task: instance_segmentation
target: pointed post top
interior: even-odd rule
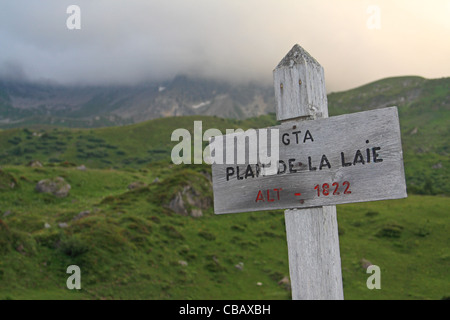
[[[304,49],[299,45],[295,44],[293,47],[279,63],[276,68],[276,69],[284,67],[293,67],[294,65],[307,63],[310,64],[314,64],[320,66],[319,62],[315,59]]]
[[[273,72],[275,95],[277,104],[276,108],[277,120],[282,121],[297,118],[315,118],[328,116],[327,101],[324,73],[323,67],[305,50],[300,46],[297,43],[280,62]]]

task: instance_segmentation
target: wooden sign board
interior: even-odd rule
[[[282,209],[305,208],[359,202],[403,198],[407,196],[404,173],[402,147],[397,107],[379,109],[308,121],[290,121],[269,129],[279,129],[279,158],[277,171],[265,176],[260,165],[244,163],[238,164],[212,164],[212,171],[214,198],[214,210],[216,214]],[[217,137],[216,152],[219,144],[226,159],[226,136]],[[254,152],[255,148],[247,144],[245,150],[247,160],[250,152]]]

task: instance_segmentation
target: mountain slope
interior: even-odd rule
[[[330,115],[335,115],[391,106],[398,106],[403,133],[410,133],[403,136],[407,145],[413,139],[415,146],[413,151],[417,152],[432,151],[439,153],[448,152],[448,139],[440,139],[434,141],[423,139],[428,133],[430,139],[436,134],[442,137],[449,136],[450,130],[449,122],[450,116],[450,78],[434,79],[426,79],[418,77],[399,77],[380,80],[352,90],[338,93],[332,93],[328,96]]]
[[[154,163],[139,170],[88,169],[84,171],[64,166],[35,168],[20,166],[5,166],[2,170],[18,182],[16,188],[0,190],[0,299],[290,299],[288,260],[283,211],[248,213],[214,216],[211,207],[203,210],[203,217],[182,216],[170,210],[170,201],[186,190],[210,189],[201,196],[211,198],[212,191],[206,173],[210,172],[206,166],[174,166],[167,163]],[[338,214],[344,293],[346,299],[441,299],[449,296],[448,287],[448,215],[449,197],[413,196],[406,199],[345,205],[338,206]],[[56,176],[62,177],[73,186],[68,196],[63,198],[35,192],[36,181]],[[382,273],[382,290],[367,290],[366,283],[368,277],[363,266],[368,261],[381,267]],[[70,264],[81,268],[81,290],[68,290],[65,283],[70,275],[65,271]],[[135,180],[148,184],[132,190],[126,190]]]
[[[426,79],[418,77],[398,77],[380,80],[345,92],[333,93],[328,96],[330,115],[334,115],[391,106],[398,106],[404,156],[406,178],[408,183],[408,191],[429,194],[433,194],[443,192],[448,193],[450,186],[449,180],[450,174],[450,162],[449,158],[450,144],[449,138],[450,134],[450,78],[432,79]]]
[[[276,124],[275,115],[271,114],[243,120],[194,115],[181,117],[167,117],[123,126],[92,129],[75,129],[41,126],[0,130],[0,299],[290,299],[288,261],[283,212],[261,212],[214,216],[212,212],[212,195],[209,166],[204,165],[175,166],[170,162],[170,152],[178,141],[171,141],[171,133],[178,128],[186,128],[193,134],[193,121],[202,121],[203,129],[258,128]],[[448,79],[432,80],[408,77],[385,80],[343,93],[329,94],[330,115],[395,104],[399,106],[408,194],[408,199],[341,205],[338,209],[339,235],[345,299],[449,299],[448,280],[449,251],[448,214],[450,187],[448,91]],[[72,186],[66,198],[36,192],[36,185],[41,179],[61,177]],[[381,267],[382,273],[382,290],[370,290],[365,286],[368,277],[363,266],[369,262]],[[67,266],[76,264],[81,268],[82,290],[66,289]],[[175,203],[183,203],[181,213],[176,211]],[[0,99],[7,104],[9,100],[0,93]],[[185,88],[187,98],[192,89]],[[44,166],[31,162],[38,159]],[[431,196],[413,194],[440,194]]]
[[[162,117],[200,114],[242,119],[268,113],[274,111],[274,100],[270,90],[266,87],[254,84],[232,84],[224,82],[190,78],[183,76],[179,76],[170,81],[163,82],[159,84],[144,84],[132,86],[61,86],[49,84],[0,81],[0,127],[20,127],[36,124],[48,124],[69,127],[98,127],[133,123]]]
[[[189,81],[188,78],[178,77],[172,87],[162,90],[170,101],[195,101],[199,106],[195,111],[202,114],[185,117],[167,117],[120,127],[111,127],[92,130],[47,128],[35,126],[24,129],[6,130],[0,134],[0,164],[25,164],[34,159],[55,163],[67,161],[92,167],[136,167],[157,160],[169,158],[171,149],[176,143],[170,141],[171,133],[178,128],[185,128],[193,132],[193,124],[197,119],[204,122],[203,130],[214,127],[224,132],[229,128],[259,128],[277,124],[273,114],[242,120],[227,119],[203,116],[209,112],[214,113],[217,107],[222,114],[230,112],[228,107],[233,101],[231,93],[208,104],[198,102],[208,99],[208,95],[215,85]],[[450,112],[450,78],[428,80],[420,77],[400,77],[385,79],[348,91],[337,93],[332,93],[328,95],[330,115],[355,112],[394,105],[398,106],[402,136],[406,176],[410,192],[428,194],[450,193],[450,164],[449,160]],[[121,106],[115,110],[119,112],[133,114],[137,117],[139,108],[128,108]],[[244,104],[250,103],[252,94],[239,96],[239,91],[235,91],[234,95]],[[1,93],[0,97],[5,104],[9,101],[7,95]],[[217,96],[224,95],[225,86],[222,92],[216,91]],[[255,88],[253,92],[260,90]]]

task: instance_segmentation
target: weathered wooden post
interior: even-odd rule
[[[339,243],[337,219],[335,206],[325,206],[307,209],[293,209],[285,211],[285,219],[289,256],[290,275],[293,299],[328,299],[338,300],[343,299],[343,291]],[[321,65],[303,49],[299,45],[295,45],[291,50],[281,61],[273,72],[276,101],[277,120],[284,122],[292,120],[309,120],[328,117],[327,97],[325,84],[324,71]]]
[[[318,62],[299,46],[295,45],[274,70],[274,84],[277,103],[277,117],[281,124],[267,129],[252,130],[215,137],[211,153],[215,214],[284,209],[288,247],[292,295],[293,299],[343,299],[343,291],[336,208],[336,204],[403,198],[407,196],[404,172],[400,130],[397,108],[391,107],[332,117],[328,118],[327,100],[323,69]],[[277,155],[269,161],[271,170],[266,170],[268,150]],[[254,161],[255,152],[259,161]],[[268,130],[271,137],[267,142]]]

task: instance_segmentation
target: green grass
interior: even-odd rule
[[[92,168],[121,168],[130,167],[139,168],[146,164],[156,161],[170,158],[170,154],[173,147],[178,141],[171,142],[171,133],[178,128],[185,128],[190,131],[193,137],[194,121],[203,121],[203,131],[209,128],[217,128],[224,133],[226,129],[235,129],[240,128],[247,129],[256,125],[263,126],[274,125],[276,122],[273,116],[263,116],[259,118],[253,118],[243,121],[222,119],[217,117],[191,116],[159,119],[137,124],[120,127],[93,129],[77,129],[43,128],[34,130],[26,129],[12,129],[3,131],[0,135],[0,164],[19,164],[24,165],[33,160],[38,160],[44,163],[60,163],[66,161],[72,163],[83,164]]]
[[[215,216],[212,211],[212,192],[209,179],[210,168],[204,165],[178,166],[170,164],[170,150],[179,142],[170,140],[172,130],[186,127],[192,134],[194,121],[203,120],[203,132],[208,128],[226,129],[267,127],[277,124],[273,114],[245,120],[234,120],[200,116],[165,118],[121,127],[94,129],[72,129],[33,126],[27,129],[0,130],[0,299],[290,299],[290,291],[278,282],[289,274],[284,218],[283,212],[258,212]],[[450,244],[448,215],[450,187],[448,89],[449,78],[432,80],[415,77],[402,77],[382,80],[347,92],[329,95],[330,115],[353,112],[397,101],[401,95],[413,95],[420,89],[422,93],[418,101],[398,104],[409,198],[400,200],[338,205],[338,216],[345,299],[439,299],[450,296]],[[35,192],[38,180],[63,177],[72,187],[68,196],[61,198]],[[188,213],[202,205],[203,217],[180,216],[169,209],[170,201],[186,190],[192,190],[201,204],[189,204],[187,195],[182,196]],[[370,290],[365,286],[368,276],[362,266],[365,260],[381,267],[381,290]],[[73,264],[81,267],[82,291],[73,291],[66,289],[66,267]],[[35,168],[26,166],[32,160],[40,160],[45,167]],[[142,187],[130,191],[126,187],[133,182],[140,182]],[[90,211],[82,219],[75,219],[82,211]],[[81,164],[87,165],[85,172],[76,168]],[[69,227],[61,228],[60,223],[66,223]]]
[[[197,174],[209,168],[201,166],[174,166],[162,162],[137,170],[91,169],[80,171],[72,167],[31,168],[20,166],[7,166],[2,169],[19,181],[19,188],[0,191],[2,215],[7,209],[11,214],[1,218],[0,298],[5,299],[290,299],[290,291],[277,283],[289,273],[283,212],[261,212],[214,216],[210,207],[200,219],[174,214],[166,205],[183,184],[187,184],[200,190],[209,184],[207,178]],[[338,206],[341,254],[345,297],[349,299],[439,299],[450,294],[448,269],[450,261],[448,223],[449,198],[434,196],[411,196],[403,200],[375,202]],[[61,199],[35,192],[34,183],[48,176],[63,176],[72,186],[69,196]],[[367,275],[361,266],[361,258],[381,267],[381,290],[367,290],[366,285]],[[64,271],[71,263],[80,266],[82,273],[82,290],[75,292],[68,290],[65,285],[68,275]],[[128,191],[127,185],[135,180],[148,183],[147,187]],[[78,213],[87,210],[92,213],[79,220],[72,220]],[[69,225],[66,229],[57,226],[64,221]],[[243,270],[234,267],[243,262]],[[155,177],[159,178],[159,183],[152,183]],[[45,222],[52,226],[48,229],[44,227]]]
[[[338,206],[338,215],[339,225],[344,234],[340,236],[341,256],[342,260],[344,283],[344,291],[347,299],[440,299],[449,295],[450,276],[448,271],[450,266],[450,239],[448,231],[448,210],[450,202],[446,197],[411,196],[407,199]],[[365,259],[380,267],[381,271],[381,290],[367,290],[366,281],[368,276],[361,266],[361,259]],[[397,229],[398,233],[386,232]]]
[[[267,127],[277,124],[273,114],[245,120],[235,120],[198,116],[166,118],[121,127],[94,129],[42,129],[38,130],[20,129],[4,130],[0,135],[0,165],[25,165],[34,159],[48,165],[85,165],[89,168],[113,168],[117,169],[132,168],[138,169],[155,161],[169,160],[172,149],[179,141],[171,141],[171,133],[178,128],[186,128],[193,134],[194,121],[203,121],[203,132],[209,128],[217,128],[224,133],[226,129],[242,129]],[[400,115],[406,179],[409,192],[417,194],[450,194],[450,161],[448,156],[449,116],[447,110],[440,111],[421,125],[416,122],[422,119],[409,116],[400,108]],[[413,134],[415,128],[420,128]]]
[[[380,80],[345,92],[331,93],[328,97],[330,116],[335,115],[361,111],[382,107],[393,106],[398,107],[404,157],[406,179],[409,193],[422,194],[450,194],[450,163],[449,157],[450,147],[449,143],[450,129],[450,78],[434,79],[430,80],[419,77],[397,77]]]

